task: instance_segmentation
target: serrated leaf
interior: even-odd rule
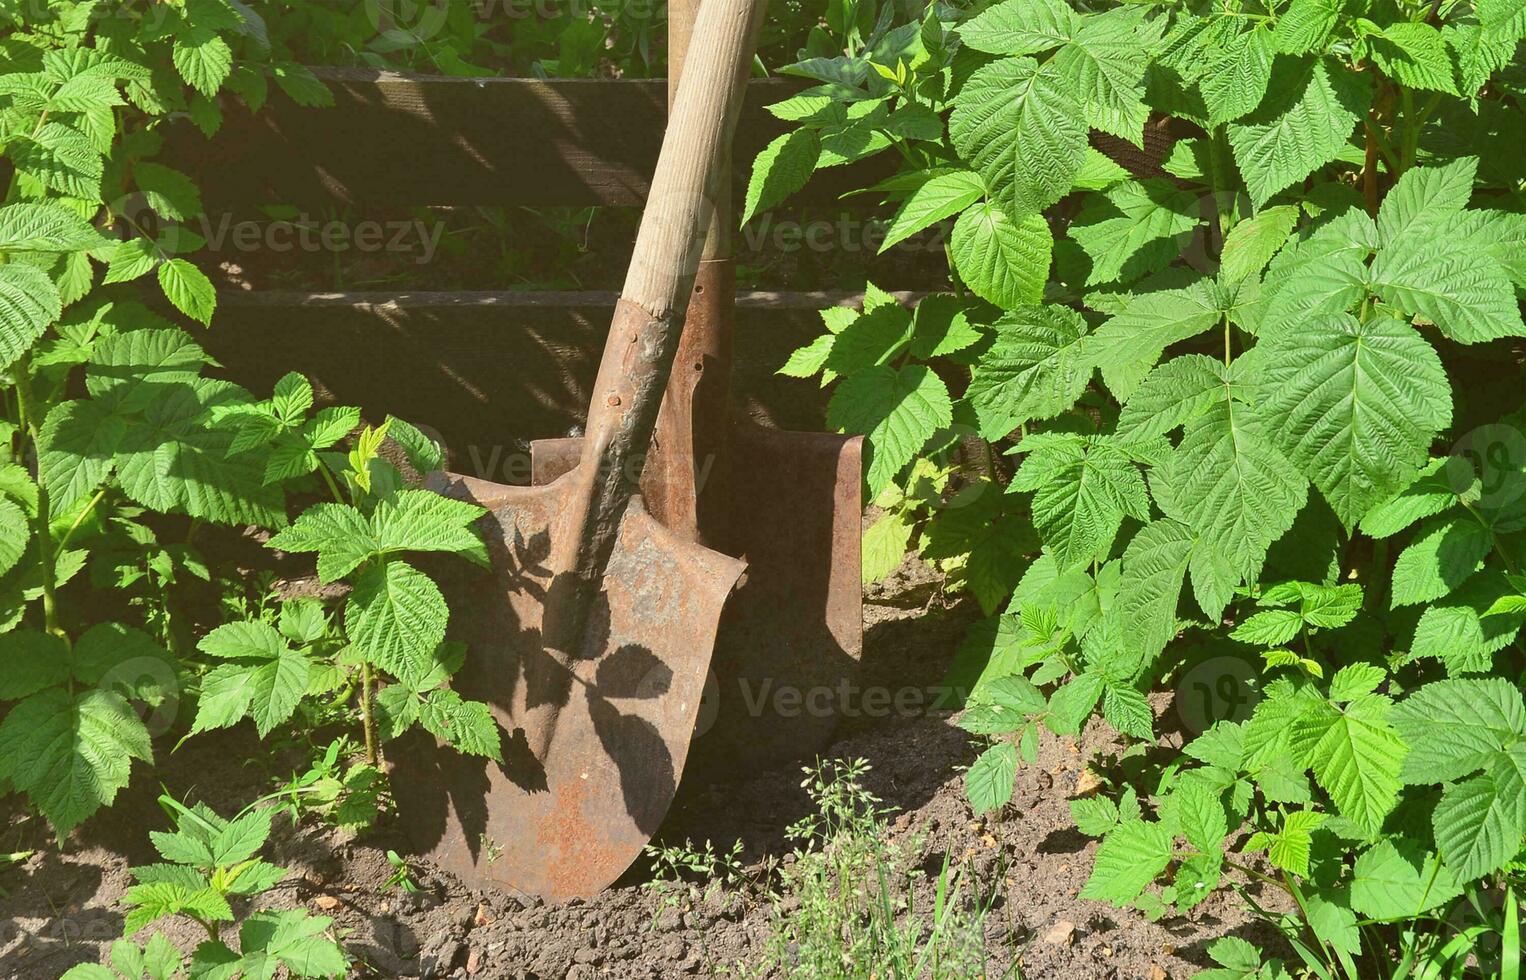
[[[87,251],[105,246],[105,240],[91,224],[69,208],[54,202],[21,203],[0,207],[0,252],[17,252],[24,251],[57,252]]]
[[[1054,237],[1042,215],[1032,214],[1014,221],[1000,205],[988,201],[965,210],[956,221],[949,240],[949,255],[960,276],[976,295],[998,306],[1009,307],[1040,302],[1048,276]]]
[[[1109,684],[1104,688],[1103,701],[1103,714],[1108,723],[1119,733],[1148,742],[1154,739],[1153,726],[1154,714],[1144,694],[1134,687],[1120,684]]]
[[[301,553],[319,552],[317,569],[321,583],[330,583],[346,576],[379,549],[369,523],[358,509],[345,504],[321,503],[308,508],[290,525],[267,542],[267,547],[277,550]]]
[[[1041,65],[1029,57],[1001,59],[975,71],[959,92],[950,121],[950,135],[959,153],[984,177],[986,186],[1011,217],[1039,213],[1067,193],[1085,155],[1087,126],[1070,86],[1052,60]]]
[[[1106,554],[1126,514],[1140,520],[1149,519],[1149,500],[1144,481],[1131,459],[1110,442],[1056,434],[1045,434],[1024,440],[1018,447],[1028,453],[1012,481],[1011,489],[1033,491],[1032,517],[1060,573]]]
[[[1242,642],[1260,646],[1280,646],[1288,643],[1298,634],[1303,624],[1302,616],[1292,610],[1273,609],[1260,611],[1250,616],[1231,633],[1231,637]]]
[[[8,368],[40,338],[50,323],[58,319],[62,311],[62,298],[57,288],[45,273],[34,267],[17,263],[0,264],[0,371]]]
[[[1123,573],[1113,611],[1119,622],[1127,624],[1131,643],[1147,661],[1161,652],[1176,633],[1176,610],[1193,546],[1190,531],[1178,522],[1161,519],[1146,525],[1131,540],[1123,555]]]
[[[185,221],[202,213],[203,209],[199,191],[194,182],[185,174],[170,167],[148,161],[142,161],[134,165],[133,175],[135,182],[153,211],[164,218],[176,221]]]
[[[1483,559],[1493,549],[1493,534],[1469,513],[1431,523],[1400,553],[1393,570],[1391,582],[1391,603],[1393,607],[1432,601],[1446,595],[1483,567]]]
[[[1280,206],[1264,210],[1253,217],[1235,225],[1226,239],[1220,255],[1220,278],[1225,281],[1237,281],[1247,279],[1261,272],[1287,241],[1298,219],[1298,208],[1291,206]]]
[[[1200,80],[1199,87],[1205,103],[1210,111],[1209,124],[1215,126],[1238,119],[1255,109],[1266,93],[1272,72],[1274,48],[1272,31],[1256,26],[1233,37],[1222,49],[1222,53]]]
[[[437,586],[426,574],[401,561],[394,560],[370,565],[358,578],[344,610],[347,632],[360,654],[405,684],[417,685],[433,668],[433,652],[444,638],[449,609]]]
[[[11,708],[0,727],[0,774],[23,792],[43,814],[58,835],[65,835],[113,799],[128,783],[133,759],[152,762],[149,736],[136,712],[118,693],[93,688],[74,695],[57,686],[36,694]]]
[[[1339,710],[1328,702],[1302,715],[1291,729],[1294,754],[1313,771],[1316,782],[1328,792],[1342,815],[1368,832],[1376,832],[1394,806],[1401,783],[1399,776],[1408,747],[1389,720],[1390,700],[1379,695],[1367,694],[1356,698]]]
[[[870,458],[866,473],[870,494],[875,496],[888,485],[937,431],[952,422],[952,404],[945,384],[926,366],[912,365],[898,371],[886,366],[875,367],[842,380],[828,405],[827,422],[829,426],[853,434],[865,434]]]
[[[1345,0],[1293,0],[1286,11],[1278,18],[1273,37],[1276,49],[1284,53],[1297,55],[1323,51],[1345,4]]]
[[[1074,39],[1053,56],[1051,61],[1073,92],[1083,100],[1088,126],[1138,145],[1143,146],[1143,131],[1149,112],[1145,104],[1143,78],[1148,62],[1148,46],[1153,37],[1139,30],[1140,21],[1129,10],[1114,10],[1084,16]]]
[[[1365,916],[1378,920],[1407,920],[1449,902],[1460,894],[1461,889],[1450,868],[1441,865],[1438,855],[1427,853],[1416,843],[1404,837],[1379,842],[1356,859],[1351,880],[1351,902],[1353,909]]]
[[[1093,370],[1087,358],[1087,323],[1078,313],[1060,306],[1029,306],[1010,311],[994,323],[995,340],[976,365],[966,396],[979,420],[982,437],[991,440],[1002,438],[1025,422],[1053,417],[1071,407],[1084,389]]]
[[[966,46],[976,51],[1004,55],[1020,55],[1035,54],[1064,44],[1074,36],[1079,26],[1080,17],[1061,0],[1008,0],[990,7],[959,26],[958,33]]]
[[[488,705],[481,702],[465,700],[453,690],[442,688],[430,691],[420,704],[419,719],[424,728],[464,754],[486,757],[501,762],[500,733]]]
[[[1306,486],[1302,475],[1272,443],[1248,406],[1227,397],[1187,424],[1184,437],[1162,468],[1157,468],[1156,500],[1164,514],[1185,524],[1212,547],[1234,573],[1248,581],[1256,576],[1271,544],[1289,530],[1306,499]]]
[[[797,129],[785,135],[778,137],[760,152],[754,162],[745,197],[742,221],[744,225],[760,212],[768,210],[803,188],[816,168],[821,155],[821,144],[819,134],[813,129]]]
[[[1520,690],[1504,678],[1438,680],[1422,686],[1393,709],[1392,722],[1410,748],[1402,773],[1406,783],[1435,783],[1459,779],[1489,765],[1499,753],[1526,737],[1526,711]]]
[[[224,660],[204,676],[197,715],[191,729],[192,733],[231,726],[246,717],[253,718],[261,738],[291,718],[308,687],[312,664],[303,653],[293,650],[274,628],[261,621],[226,623],[205,636],[197,646],[204,654]]]
[[[1228,140],[1252,198],[1258,206],[1283,189],[1332,161],[1347,143],[1359,120],[1366,114],[1371,98],[1370,82],[1330,59],[1296,61],[1287,58],[1275,64],[1266,98],[1252,115],[1228,126]]]
[[[1453,64],[1443,35],[1437,27],[1426,23],[1402,22],[1385,26],[1380,34],[1368,39],[1371,58],[1383,73],[1407,88],[1430,90],[1453,95],[1458,94],[1453,71]]]
[[[205,325],[210,323],[216,304],[216,291],[211,282],[202,271],[185,259],[174,258],[158,266],[158,280],[165,297],[179,310],[187,316]]]
[[[905,520],[897,513],[886,513],[874,522],[864,533],[861,545],[861,576],[864,584],[871,584],[880,580],[898,568],[909,549],[913,525]]]
[[[1526,830],[1526,743],[1517,743],[1507,751],[1498,753],[1489,769],[1464,781],[1447,786],[1433,813],[1433,826],[1436,842],[1446,867],[1460,880],[1470,881],[1502,868],[1519,853]]]
[[[104,167],[101,154],[89,138],[77,129],[60,122],[48,122],[31,135],[18,138],[7,146],[7,154],[17,171],[64,195],[91,201],[99,200]]]
[[[484,508],[425,490],[403,490],[379,502],[373,511],[370,522],[376,547],[383,553],[411,551],[453,553],[467,557],[485,566],[488,562],[485,546],[479,536],[471,529],[473,524],[487,512]]]
[[[1106,901],[1122,907],[1130,902],[1166,868],[1173,855],[1171,835],[1161,824],[1137,820],[1123,823],[1108,834],[1097,851],[1091,875],[1080,894],[1079,898]]]
[[[959,213],[983,197],[986,190],[978,175],[969,170],[955,170],[935,174],[910,192],[891,221],[879,250],[881,254],[898,243],[936,223]]]
[[[1451,420],[1451,391],[1438,356],[1410,325],[1380,315],[1364,324],[1343,314],[1318,318],[1263,342],[1257,349],[1262,356],[1262,414],[1272,438],[1287,457],[1319,488],[1343,523],[1351,528],[1373,507],[1405,486],[1427,461],[1430,442]]]
[[[1016,747],[1011,741],[1002,741],[984,751],[970,767],[965,776],[966,793],[972,809],[977,815],[1000,809],[1010,800],[1013,790],[1018,759]]]
[[[172,52],[173,62],[181,77],[208,98],[216,95],[231,72],[233,63],[232,51],[227,42],[207,27],[193,26],[175,34]]]
[[[69,677],[69,651],[63,640],[55,635],[29,629],[15,631],[0,635],[0,663],[4,663],[6,669],[0,676],[0,700],[10,701],[22,699],[45,689],[65,682]]]
[[[1514,287],[1502,265],[1487,256],[1456,248],[1455,236],[1435,238],[1422,246],[1382,249],[1370,270],[1373,288],[1379,297],[1408,314],[1418,314],[1439,327],[1451,339],[1470,345],[1509,336],[1526,335]]]
[[[1162,179],[1142,182],[1130,181],[1107,190],[1104,202],[1083,211],[1069,227],[1069,237],[1082,247],[1093,262],[1086,285],[1123,280],[1132,280],[1163,267],[1179,254],[1183,244],[1200,222],[1195,196]]]
[[[1204,288],[1200,285],[1190,288],[1159,291],[1128,297],[1125,307],[1102,324],[1087,345],[1088,356],[1101,370],[1102,378],[1117,399],[1127,401],[1167,347],[1195,336],[1219,324],[1222,315]]]

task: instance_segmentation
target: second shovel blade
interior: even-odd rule
[[[641,852],[667,812],[685,764],[722,609],[744,566],[741,562],[674,538],[634,500],[624,517],[584,639],[568,667],[543,649],[540,634],[546,606],[557,590],[544,564],[568,497],[566,481],[539,488],[509,487],[455,478],[445,492],[485,505],[493,573],[452,589],[452,636],[469,644],[469,658],[451,686],[464,697],[488,702],[502,733],[504,764],[467,756],[419,736],[403,742],[392,752],[393,782],[403,826],[419,851],[473,885],[506,888],[556,901],[591,896],[613,882]],[[530,751],[551,731],[542,759]]]
[[[855,686],[863,644],[861,562],[862,500],[862,439],[831,434],[784,431],[739,418],[731,428],[725,548],[748,564],[745,579],[728,601],[716,641],[713,674],[693,746],[694,765],[705,769],[768,765],[810,756],[826,747],[841,715],[857,710],[865,694]],[[550,439],[532,443],[532,480],[547,485],[577,465],[582,447],[580,439]],[[646,486],[658,515],[695,491]]]

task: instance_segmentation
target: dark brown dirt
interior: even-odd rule
[[[712,840],[723,852],[739,839],[750,883],[709,894],[696,888],[666,908],[639,868],[595,900],[554,906],[471,890],[425,866],[416,869],[422,895],[384,887],[391,874],[385,851],[401,845],[385,831],[359,842],[321,826],[280,824],[272,858],[295,873],[260,902],[277,907],[304,906],[335,921],[362,977],[658,978],[748,973],[763,957],[776,909],[758,884],[788,851],[784,829],[809,809],[798,766],[785,766],[725,782],[684,786],[658,839],[671,842]],[[1067,805],[1088,757],[1117,747],[1098,725],[1078,744],[1046,736],[1036,765],[1021,770],[1013,800],[1001,813],[977,820],[964,800],[960,767],[974,758],[968,739],[942,712],[913,717],[846,718],[826,757],[867,759],[870,788],[899,811],[887,831],[891,841],[917,847],[921,867],[935,878],[946,854],[967,865],[996,897],[984,931],[988,975],[1067,980],[1188,977],[1207,964],[1204,948],[1228,932],[1266,941],[1266,931],[1246,918],[1233,894],[1221,891],[1187,917],[1150,923],[1137,913],[1077,899],[1096,843],[1073,831]],[[76,834],[62,853],[38,840],[35,821],[14,818],[3,851],[18,843],[39,848],[36,856],[0,875],[0,978],[51,980],[77,962],[98,962],[123,925],[118,901],[129,882],[127,867],[152,860],[146,832],[166,825],[154,801],[158,781],[145,772],[108,815]],[[967,603],[946,607],[931,572],[911,563],[869,598],[864,682],[896,688],[936,686],[974,613]],[[268,790],[269,773],[283,768],[249,733],[196,741],[162,760],[158,778],[177,795],[205,799],[225,813]],[[188,951],[200,937],[194,927],[176,925],[169,936]]]

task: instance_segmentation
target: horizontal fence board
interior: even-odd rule
[[[169,157],[196,177],[212,207],[275,203],[317,206],[338,202],[355,206],[640,206],[644,201],[661,144],[666,118],[666,80],[466,79],[362,69],[314,69],[334,92],[336,105],[325,108],[300,107],[273,88],[270,103],[255,114],[230,104],[223,129],[210,143],[188,125],[175,129]],[[787,127],[764,108],[802,89],[801,82],[786,79],[762,79],[751,82],[737,130],[734,174],[744,182],[755,154]],[[871,160],[854,167],[832,169],[814,180],[801,199],[823,203],[856,186],[866,186],[889,172],[886,160]]]
[[[325,401],[363,406],[370,419],[389,412],[436,430],[458,470],[503,482],[528,482],[528,441],[565,435],[585,420],[588,397],[617,295],[611,292],[491,293],[331,293],[227,292],[220,295],[216,327],[202,338],[231,378],[257,392],[267,392],[284,371],[295,368],[312,377]],[[739,292],[734,337],[733,393],[737,408],[766,423],[790,430],[823,429],[826,396],[814,382],[775,375],[792,350],[819,335],[823,327],[817,311],[825,306],[862,303],[862,294]]]

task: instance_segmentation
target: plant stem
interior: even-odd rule
[[[63,638],[67,644],[68,638],[58,623],[55,581],[56,573],[55,564],[56,558],[51,533],[50,504],[48,492],[39,472],[37,483],[38,490],[34,530],[38,544],[38,554],[42,577],[44,625],[46,631]],[[34,452],[37,444],[37,428],[34,417],[32,393],[30,389],[30,366],[28,356],[23,355],[17,362],[14,368],[20,426],[25,438],[30,438]]]
[[[372,690],[373,684],[372,669],[369,663],[363,663],[360,700],[366,754],[368,765],[377,765],[379,761],[372,708]]]
[[[110,483],[101,487],[75,519],[57,544],[60,552],[65,549],[76,532],[99,504],[111,487]]]

